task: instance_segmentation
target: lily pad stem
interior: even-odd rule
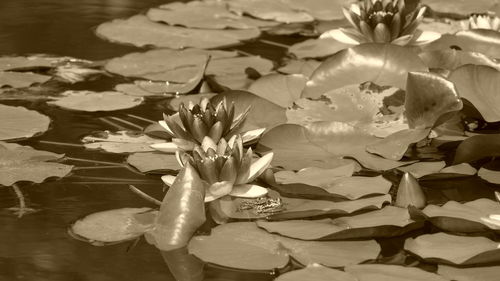
[[[129,185],[129,189],[144,199],[150,202],[159,206],[162,202],[152,197],[140,190],[134,186],[133,185]]]

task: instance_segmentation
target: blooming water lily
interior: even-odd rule
[[[165,152],[175,152],[179,149],[187,151],[191,151],[197,145],[201,145],[203,139],[207,136],[211,138],[216,144],[222,138],[227,140],[232,136],[238,133],[242,126],[250,109],[249,107],[242,113],[235,117],[235,113],[234,104],[228,108],[225,101],[220,102],[216,107],[205,97],[199,104],[189,103],[187,109],[183,103],[180,104],[178,114],[170,115],[164,115],[164,119],[158,122],[172,137],[172,142],[161,143],[150,145],[154,149]],[[251,142],[257,138],[263,133],[265,129],[257,129],[243,133],[242,138],[245,143]]]
[[[440,34],[436,32],[417,30],[419,24],[423,19],[426,8],[417,4],[413,9],[405,5],[405,0],[366,0],[358,4],[351,4],[349,11],[343,7],[344,14],[347,19],[354,28],[345,29],[343,28],[330,30],[323,33],[319,38],[333,38],[343,43],[350,44],[358,44],[371,42],[380,43],[390,43],[400,45],[418,45],[428,43],[440,38]]]
[[[269,153],[258,159],[254,160],[252,149],[244,151],[243,146],[243,141],[241,135],[234,135],[228,142],[222,137],[217,144],[209,137],[205,137],[202,142],[201,146],[195,145],[191,156],[189,153],[177,151],[176,155],[180,165],[183,166],[188,163],[195,168],[206,186],[205,202],[209,202],[227,195],[246,198],[256,198],[264,196],[269,191],[265,188],[251,183],[266,170],[269,166],[273,157],[273,153]],[[170,187],[176,177],[167,175],[161,178]]]

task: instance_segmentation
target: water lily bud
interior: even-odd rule
[[[414,206],[418,208],[422,208],[426,206],[426,198],[424,193],[417,180],[409,173],[405,173],[400,182],[397,193],[395,205],[401,207],[405,208],[410,205]]]

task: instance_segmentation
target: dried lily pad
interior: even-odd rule
[[[412,220],[406,208],[401,208],[388,206],[383,209],[349,217],[342,217],[334,219],[310,220],[292,220],[276,222],[257,221],[257,225],[272,233],[277,233],[288,237],[305,240],[330,240],[357,239],[381,237],[390,237],[397,236],[409,231],[420,227],[421,223]]]
[[[477,237],[459,236],[442,233],[436,233],[434,234],[428,234],[420,236],[414,239],[410,238],[405,241],[404,249],[410,252],[429,262],[441,263],[455,265],[472,265],[497,262],[500,261],[500,244],[484,237]]]
[[[461,281],[494,281],[498,280],[498,274],[500,271],[500,266],[470,267],[466,268],[460,267],[456,267],[445,265],[439,264],[437,273],[442,276],[443,276],[452,280]]]
[[[235,14],[227,10],[226,3],[219,1],[193,1],[186,3],[175,2],[163,5],[158,8],[152,8],[147,13],[147,17],[153,21],[159,21],[167,23],[171,25],[180,25],[193,28],[216,29],[234,28],[235,29],[247,29],[273,26],[278,24],[277,22],[260,20]]]
[[[320,38],[316,39],[310,39],[291,45],[288,49],[288,53],[293,54],[297,59],[312,58],[321,58],[329,56],[334,54],[344,49],[348,48],[352,46],[338,41],[332,38]]]
[[[9,106],[0,104],[0,140],[11,140],[28,138],[44,132],[49,129],[50,118],[35,111],[29,110],[23,107],[13,106]]]
[[[181,168],[178,163],[174,154],[170,154],[150,152],[138,152],[130,155],[127,159],[127,163],[132,166],[136,168],[140,171],[144,173],[149,173],[169,171],[177,171]]]
[[[373,240],[361,241],[320,242],[312,241],[301,241],[270,234],[258,228],[254,223],[240,222],[221,225],[213,229],[210,236],[195,236],[188,245],[189,252],[206,262],[233,268],[253,270],[271,270],[277,268],[282,268],[289,262],[289,258],[292,257],[304,265],[318,263],[328,266],[337,267],[359,263],[366,260],[376,258],[380,250],[380,246]]]
[[[266,20],[271,20],[288,23],[297,22],[309,22],[315,19],[307,13],[298,11],[295,10],[284,2],[277,0],[232,0],[227,2],[229,9],[230,10],[239,14],[248,14],[254,17]]]
[[[489,66],[475,65],[465,65],[450,73],[449,80],[454,83],[462,98],[464,98],[471,102],[487,122],[496,122],[500,121],[500,95],[497,93],[500,86],[500,71]]]
[[[152,144],[165,142],[165,140],[152,138],[141,133],[125,131],[121,131],[113,132],[106,131],[84,137],[82,140],[86,148],[93,149],[101,149],[108,152],[115,153],[145,152],[154,151],[150,146]]]
[[[500,205],[498,202],[484,198],[473,201],[464,203],[463,204],[455,201],[449,201],[442,206],[430,205],[426,206],[422,211],[434,225],[445,231],[466,233],[471,232],[480,232],[492,230],[500,230],[498,227],[491,227],[484,219],[489,218],[489,215],[494,214],[500,214]]]
[[[216,48],[238,44],[242,41],[252,39],[258,37],[261,32],[257,29],[235,30],[215,30],[193,29],[171,26],[150,21],[148,18],[142,15],[137,15],[127,19],[118,19],[101,24],[96,31],[97,35],[114,42],[130,44],[140,47],[151,45],[159,47],[165,47],[173,49],[179,49],[191,47],[198,48]]]
[[[270,74],[260,78],[250,85],[248,91],[266,99],[282,107],[286,108],[293,105],[293,102],[300,98],[301,93],[307,80],[306,76],[300,75],[292,75]]]
[[[18,72],[0,71],[0,87],[9,86],[15,88],[19,88],[28,87],[36,83],[42,83],[46,82],[51,78],[50,76],[33,73],[27,72]]]
[[[60,97],[56,98],[56,100],[48,102],[50,104],[56,105],[66,109],[91,112],[100,111],[111,111],[125,109],[134,107],[142,103],[143,98],[130,96],[119,92],[109,91],[104,92],[82,91],[74,91],[70,90],[62,93]]]
[[[45,151],[36,150],[28,146],[23,146],[12,143],[8,143],[0,142],[0,185],[6,186],[10,186],[20,181],[27,181],[39,183],[50,177],[63,177],[70,173],[73,167],[74,166],[50,162],[46,161],[54,161],[63,157],[63,155]]]
[[[153,219],[148,223],[144,223],[136,219],[136,215],[142,216],[146,215],[154,218],[157,213],[148,208],[126,208],[109,210],[91,214],[75,222],[70,228],[70,233],[76,238],[90,243],[95,246],[102,246],[121,242],[134,239],[142,235],[153,227]]]

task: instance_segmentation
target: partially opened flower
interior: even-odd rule
[[[343,8],[344,15],[353,27],[348,29],[341,28],[327,31],[320,36],[320,38],[333,38],[341,42],[348,44],[357,44],[373,42],[378,43],[390,43],[400,45],[418,45],[428,43],[440,38],[440,34],[435,32],[418,30],[417,28],[423,18],[426,8],[418,4],[413,8],[405,6],[405,0],[367,0],[358,4],[352,4],[349,10]]]
[[[244,152],[242,139],[240,135],[234,135],[228,142],[222,137],[217,144],[209,137],[204,138],[201,146],[196,145],[193,150],[192,157],[189,153],[183,152],[177,152],[177,158],[182,167],[189,162],[198,172],[201,178],[206,183],[206,190],[205,201],[208,202],[227,195],[246,198],[254,198],[261,197],[267,194],[267,189],[251,183],[266,170],[269,166],[273,157],[273,153],[269,153],[255,160],[251,148]],[[167,185],[171,185],[175,177],[171,176],[163,176],[162,179]]]
[[[466,30],[473,29],[482,29],[499,30],[500,28],[500,18],[497,17],[493,14],[476,14],[471,16],[470,16],[468,20],[461,21],[460,24],[461,22],[462,29]]]
[[[211,138],[216,144],[222,138],[227,140],[239,132],[245,120],[250,108],[248,108],[241,114],[235,117],[235,109],[233,104],[228,108],[225,101],[221,101],[218,105],[214,106],[209,100],[205,98],[198,104],[190,103],[187,109],[183,103],[180,104],[178,114],[170,115],[164,115],[164,120],[158,122],[172,137],[172,142],[153,144],[151,147],[160,151],[169,152],[174,152],[179,149],[189,151],[193,149],[196,145],[201,145],[203,139],[207,136]],[[243,133],[242,137],[245,142],[253,141],[263,133],[265,129],[258,129]]]

